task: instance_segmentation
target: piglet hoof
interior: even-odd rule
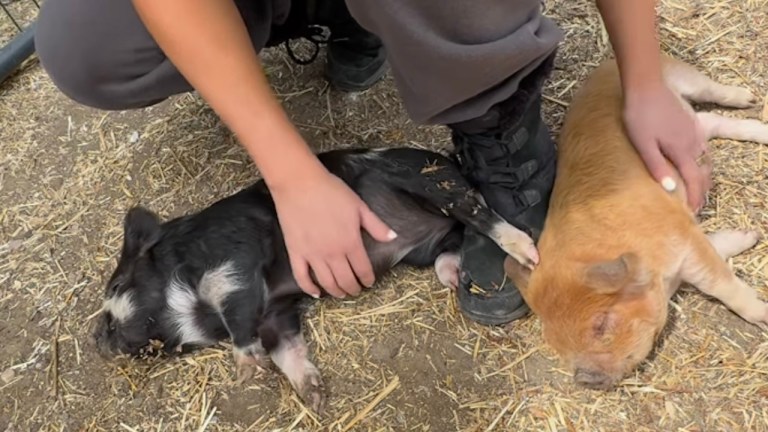
[[[238,386],[242,386],[245,382],[249,380],[254,376],[257,369],[257,366],[249,364],[238,364],[236,368],[236,379],[235,384]]]
[[[753,108],[759,104],[759,99],[746,88],[738,87],[729,87],[729,91],[727,95],[727,100],[723,102],[726,106],[731,106],[737,108]]]
[[[756,301],[756,304],[750,307],[746,312],[741,314],[744,319],[749,322],[757,326],[765,331],[768,330],[768,304],[761,301]]]
[[[267,369],[267,358],[257,353],[251,352],[247,350],[238,350],[236,349],[234,354],[236,366],[236,385],[240,386],[253,377],[257,371]]]
[[[251,379],[256,373],[256,372],[265,370],[267,366],[265,363],[257,359],[250,362],[238,362],[236,366],[236,385],[241,386],[247,381]]]
[[[517,247],[507,251],[510,256],[524,267],[530,270],[533,270],[535,266],[539,263],[540,257],[537,249],[531,239],[530,243],[516,245]]]
[[[744,236],[747,236],[748,240],[748,245],[747,249],[754,247],[759,242],[763,240],[763,236],[760,232],[756,231],[746,231]]]
[[[526,263],[526,267],[531,270],[539,263],[540,259],[538,251],[532,240],[531,243],[526,246],[526,252],[524,256],[527,260]]]
[[[754,247],[762,238],[761,234],[757,231],[725,231],[726,235],[730,234],[730,243],[727,245],[731,246],[732,251],[731,255],[734,256],[738,255]]]
[[[303,402],[311,409],[318,414],[322,414],[326,407],[326,395],[325,386],[319,371],[310,371],[305,376],[302,382],[297,383],[296,390]]]
[[[532,238],[524,232],[506,222],[502,222],[495,225],[491,231],[491,237],[505,252],[522,265],[531,270],[539,263],[539,253]]]
[[[764,303],[763,304],[763,312],[762,319],[756,324],[759,326],[765,331],[768,331],[768,304]]]

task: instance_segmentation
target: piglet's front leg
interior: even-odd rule
[[[522,265],[527,268],[532,270],[539,262],[540,256],[532,238],[522,231],[507,222],[502,221],[498,221],[493,227],[490,232],[490,237],[508,254]]]
[[[488,207],[481,195],[475,191],[471,190],[457,196],[452,194],[450,201],[440,208],[447,209],[446,213],[466,225],[470,226],[491,239],[504,251],[515,260],[525,267],[531,269],[539,263],[539,254],[534,241],[530,236],[505,220],[497,213]]]
[[[220,267],[205,274],[202,278],[198,288],[202,298],[215,309],[228,331],[234,345],[233,354],[236,366],[236,384],[241,385],[253,376],[257,369],[265,369],[268,365],[267,355],[258,334],[259,321],[256,316],[259,304],[263,299],[264,281],[259,277],[249,280],[231,263],[226,263]]]
[[[756,290],[737,277],[729,267],[725,259],[736,255],[752,247],[759,241],[760,237],[757,232],[723,231],[706,236],[702,233],[696,232],[691,235],[692,248],[683,264],[682,272],[683,280],[695,286],[704,293],[718,299],[730,309],[747,321],[764,328],[768,325],[768,304],[760,300]]]
[[[539,262],[539,255],[534,241],[528,234],[512,225],[489,207],[479,191],[471,186],[455,165],[446,161],[426,165],[420,171],[418,176],[408,177],[408,183],[402,185],[406,190],[438,209],[446,215],[455,219],[464,225],[469,226],[491,239],[504,251],[524,266],[531,269]]]

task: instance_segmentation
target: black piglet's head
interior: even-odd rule
[[[139,355],[150,345],[152,340],[162,340],[166,332],[163,328],[162,316],[165,300],[164,288],[167,282],[157,263],[153,248],[160,242],[162,231],[160,220],[153,212],[141,207],[135,207],[129,210],[124,220],[124,236],[122,250],[117,265],[106,286],[103,308],[97,319],[92,335],[98,351],[102,356],[109,358],[119,355]]]

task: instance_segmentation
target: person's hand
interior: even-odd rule
[[[697,213],[705,201],[705,197],[711,186],[711,164],[701,163],[701,159],[708,160],[708,151],[706,139],[701,133],[695,117],[688,112],[674,94],[663,84],[627,92],[624,109],[624,121],[630,139],[642,158],[651,174],[668,192],[676,189],[673,172],[664,157],[675,166],[685,184],[689,206]]]
[[[289,183],[271,190],[288,252],[293,273],[302,290],[313,297],[319,297],[321,292],[312,277],[332,296],[342,298],[348,295],[357,295],[361,290],[360,282],[368,288],[374,283],[375,277],[370,260],[363,245],[361,227],[367,231],[375,241],[386,242],[395,238],[396,234],[372,212],[362,199],[339,178],[323,169],[310,173],[305,172]]]

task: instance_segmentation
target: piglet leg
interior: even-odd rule
[[[738,255],[755,246],[762,236],[757,231],[726,230],[717,232],[706,235],[710,242],[722,259],[726,260],[730,258]]]
[[[481,195],[460,172],[457,166],[448,159],[443,157],[423,160],[404,157],[391,165],[397,168],[388,173],[390,181],[396,182],[397,187],[430,205],[464,225],[471,227],[491,239],[504,251],[527,268],[533,268],[539,261],[539,255],[534,241],[528,234],[509,223],[489,207]],[[391,169],[385,166],[378,169],[386,170]],[[398,150],[393,150],[391,154],[396,154]]]
[[[533,239],[522,231],[498,217],[498,221],[495,223],[490,231],[490,237],[508,254],[522,265],[527,268],[532,270],[539,262],[539,255]]]
[[[444,252],[437,257],[434,265],[437,276],[442,285],[454,289],[458,288],[459,282],[460,260],[460,255],[455,252]]]
[[[252,377],[259,368],[265,369],[267,365],[266,351],[258,334],[258,320],[254,319],[256,305],[262,301],[263,293],[267,288],[261,274],[253,274],[252,278],[244,276],[245,272],[238,271],[233,263],[229,262],[221,266],[205,273],[201,279],[198,290],[201,296],[218,314],[227,329],[234,346],[233,353],[236,366],[236,382],[239,386]]]
[[[487,206],[481,195],[473,190],[468,190],[462,194],[454,194],[449,204],[442,207],[448,208],[447,213],[464,224],[472,227],[487,236],[511,257],[527,268],[531,269],[539,263],[539,255],[534,241],[529,235],[508,222]]]
[[[254,375],[257,370],[261,369],[263,370],[267,368],[269,359],[259,339],[249,345],[242,347],[235,346],[233,352],[236,368],[237,379],[236,380],[236,385],[242,385]]]
[[[699,122],[704,132],[706,139],[716,138],[729,139],[737,141],[755,142],[761,144],[768,144],[768,124],[759,121],[754,119],[747,119],[731,118],[712,113],[704,112],[697,114]]]
[[[285,375],[292,386],[302,399],[310,408],[319,413],[325,409],[325,387],[320,373],[316,366],[308,359],[308,350],[304,338],[299,334],[295,335],[282,337],[278,345],[270,354],[274,363]]]
[[[754,234],[735,232],[727,232],[715,234],[708,237],[698,231],[693,233],[691,251],[684,261],[682,271],[682,280],[696,287],[701,291],[716,298],[745,320],[754,324],[763,326],[768,323],[768,305],[759,299],[756,291],[741,280],[735,275],[723,258],[747,249],[750,244],[754,245],[758,238]]]
[[[701,103],[713,103],[724,107],[739,108],[749,108],[758,105],[758,98],[747,89],[742,87],[721,84],[706,76],[692,66],[678,60],[670,58],[665,58],[664,65],[664,77],[672,89],[684,99]],[[704,133],[705,139],[719,138],[768,144],[768,125],[753,119],[743,119],[731,118],[712,113],[703,112],[696,114]]]
[[[663,64],[663,75],[670,88],[685,99],[700,103],[713,103],[724,107],[741,108],[753,107],[758,103],[758,99],[747,88],[722,84],[710,78],[691,65],[670,57],[665,57]]]

